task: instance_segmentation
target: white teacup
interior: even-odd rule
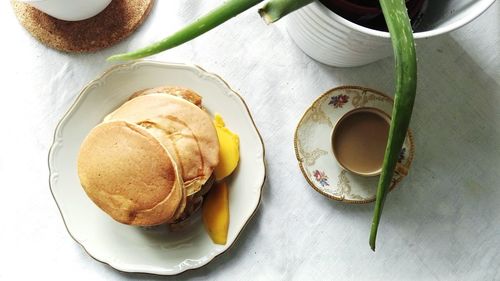
[[[34,7],[51,16],[62,20],[71,21],[77,21],[86,19],[95,16],[107,7],[112,0],[18,0],[18,1],[26,3]]]

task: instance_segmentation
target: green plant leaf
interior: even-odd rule
[[[137,59],[153,55],[172,48],[176,47],[193,39],[216,27],[259,3],[264,0],[229,0],[201,17],[197,20],[187,25],[176,32],[160,41],[135,51],[122,54],[113,55],[106,60],[110,61],[119,61]]]
[[[269,24],[277,21],[290,13],[303,7],[315,1],[313,0],[270,0],[258,11],[262,18]]]
[[[405,139],[412,113],[416,93],[417,71],[417,64],[414,40],[411,25],[404,0],[380,0],[381,7],[390,33],[394,53],[396,85],[394,102],[388,141],[385,153],[382,171],[378,184],[375,207],[373,217],[369,242],[373,251],[375,251],[377,233],[384,204],[398,159],[399,154],[402,148]]]

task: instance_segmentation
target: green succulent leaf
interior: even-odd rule
[[[404,0],[380,0],[381,7],[390,33],[394,53],[396,85],[394,102],[388,140],[385,153],[382,171],[378,184],[374,211],[369,243],[373,251],[375,251],[377,233],[384,204],[398,159],[399,154],[402,148],[410,122],[416,93],[417,73],[417,65],[415,45],[411,25]]]

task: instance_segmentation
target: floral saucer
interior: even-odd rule
[[[371,89],[354,86],[344,86],[329,90],[318,98],[305,113],[299,122],[295,132],[294,144],[296,156],[301,170],[308,183],[317,191],[327,197],[348,203],[368,203],[374,201],[376,196],[376,189],[379,177],[364,177],[353,174],[343,169],[337,162],[333,154],[331,143],[331,133],[336,124],[344,114],[355,108],[366,107],[378,108],[391,116],[393,101],[390,97]],[[408,131],[399,159],[399,165],[394,174],[390,189],[394,189],[403,178],[410,167],[414,156],[414,147],[412,133]]]

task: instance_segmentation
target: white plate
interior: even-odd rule
[[[265,178],[264,149],[262,140],[243,99],[226,84],[221,78],[196,66],[145,61],[140,61],[114,67],[85,87],[72,106],[60,122],[55,131],[54,142],[49,153],[50,187],[69,233],[92,257],[121,271],[173,275],[191,269],[201,267],[228,249],[235,241],[258,207]],[[223,246],[214,244],[206,232],[198,214],[187,227],[177,232],[168,231],[165,227],[146,229],[124,225],[114,221],[89,200],[80,185],[77,173],[76,159],[80,144],[89,131],[108,114],[124,102],[134,91],[163,85],[176,85],[190,88],[202,95],[204,107],[212,114],[221,113],[228,127],[240,136],[240,146],[241,156],[238,168],[229,180],[230,220],[227,244]]]
[[[333,154],[331,143],[331,134],[335,126],[342,116],[353,109],[363,107],[370,107],[379,109],[391,116],[393,101],[390,97],[371,89],[354,86],[345,86],[332,89],[319,97],[306,111],[297,126],[294,143],[296,155],[301,170],[308,183],[318,192],[329,198],[349,203],[368,203],[374,201],[376,197],[376,189],[379,177],[364,177],[347,172],[337,162]],[[400,171],[409,170],[414,156],[414,147],[412,133],[408,131],[398,163],[404,168]],[[404,178],[404,174],[398,172],[397,168],[391,183],[390,190],[396,187],[398,183]]]

